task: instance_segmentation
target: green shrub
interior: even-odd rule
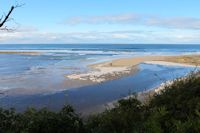
[[[126,100],[120,100],[118,105],[114,108],[110,110],[107,110],[101,114],[99,114],[90,118],[89,119],[87,123],[87,127],[90,132],[95,133],[121,133],[134,132],[134,130],[141,130],[142,132],[142,122],[144,121],[145,111],[144,112],[145,109],[143,105],[137,100],[134,98],[130,98]]]
[[[76,113],[75,115],[73,108],[70,106],[66,106],[59,112],[52,112],[46,109],[45,108],[38,111],[32,108],[29,109],[25,112],[21,114],[17,114],[12,110],[7,110],[5,111],[1,110],[0,114],[1,118],[0,125],[0,131],[3,133],[41,133],[65,133],[67,132],[72,133],[76,133],[85,132],[84,127],[82,121]]]

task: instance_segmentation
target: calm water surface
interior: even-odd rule
[[[63,106],[63,104],[68,103],[72,104],[78,111],[85,111],[94,110],[99,106],[120,98],[127,96],[129,92],[137,92],[146,90],[156,86],[165,81],[186,75],[190,71],[195,68],[181,67],[173,67],[157,65],[140,64],[140,71],[134,75],[129,76],[95,85],[92,85],[80,87],[76,87],[72,89],[68,86],[65,86],[65,82],[69,80],[64,77],[65,74],[78,73],[89,71],[86,65],[106,61],[117,58],[147,55],[169,55],[192,54],[198,54],[200,51],[200,45],[154,45],[150,44],[146,45],[109,45],[68,45],[21,45],[15,44],[17,45],[0,45],[0,51],[10,50],[13,51],[31,51],[40,52],[40,55],[28,55],[6,54],[0,54],[0,93],[10,94],[8,92],[13,91],[15,95],[1,95],[0,105],[4,107],[15,107],[19,110],[23,110],[28,106],[42,107],[46,106],[52,109],[56,110]],[[19,95],[20,90],[22,92],[27,92],[26,95]]]

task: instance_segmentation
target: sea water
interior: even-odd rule
[[[0,89],[1,93],[11,92],[9,96],[1,95],[1,106],[8,107],[16,106],[19,110],[23,110],[28,106],[42,107],[47,105],[54,109],[59,109],[66,101],[75,106],[79,110],[83,110],[107,103],[120,98],[127,96],[129,91],[138,92],[158,86],[162,82],[185,75],[195,68],[169,66],[165,66],[145,64],[139,64],[139,72],[134,75],[95,85],[77,86],[70,87],[65,85],[66,79],[63,75],[89,71],[87,65],[119,58],[149,55],[170,55],[193,54],[198,54],[200,51],[200,45],[172,45],[155,44],[157,45],[149,44],[123,44],[119,45],[111,44],[94,45],[78,44],[49,44],[43,45],[35,44],[23,45],[18,44],[14,45],[0,45],[0,51],[40,52],[38,55],[6,54],[0,54]],[[49,103],[49,99],[53,99],[53,101]]]

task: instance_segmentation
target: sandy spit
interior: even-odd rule
[[[124,76],[136,73],[136,72],[140,69],[136,66],[141,63],[156,64],[162,65],[177,66],[192,67],[199,66],[200,62],[200,55],[183,55],[179,56],[145,56],[129,58],[125,58],[113,60],[112,61],[95,64],[89,66],[92,70],[86,73],[77,74],[65,75],[66,78],[74,80],[88,80],[96,83],[100,83],[105,81],[110,80],[116,79],[121,77]]]

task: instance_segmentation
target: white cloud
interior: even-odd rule
[[[199,18],[183,17],[175,17],[173,18],[151,18],[147,19],[146,23],[145,24],[152,26],[156,26],[165,27],[172,28],[187,29],[195,29],[200,30],[200,20]]]
[[[139,16],[135,14],[124,14],[122,15],[116,15],[94,16],[83,16],[85,17],[76,16],[66,20],[67,21],[61,22],[64,24],[70,24],[74,25],[83,23],[92,24],[97,24],[106,23],[110,24],[115,23],[128,23],[132,22],[137,21]]]
[[[129,35],[125,34],[117,33],[113,34],[112,33],[112,38],[123,39],[129,39],[130,38]]]
[[[139,14],[129,13],[131,14],[108,15],[96,16],[77,16],[69,18],[63,22],[61,23],[66,24],[72,25],[83,24],[119,24],[140,25],[151,26],[167,28],[184,29],[193,29],[200,30],[200,18],[186,17],[179,17],[181,16],[173,17],[162,17],[149,15]]]
[[[200,34],[198,30],[192,31],[194,30],[175,30],[151,31],[146,30],[144,31],[140,30],[116,31],[104,32],[100,31],[78,32],[55,33],[51,32],[43,32],[35,29],[30,32],[31,27],[26,29],[28,30],[21,30],[13,32],[5,32],[5,31],[0,33],[0,44],[7,43],[45,43],[97,43],[200,43],[200,37],[199,39]]]

